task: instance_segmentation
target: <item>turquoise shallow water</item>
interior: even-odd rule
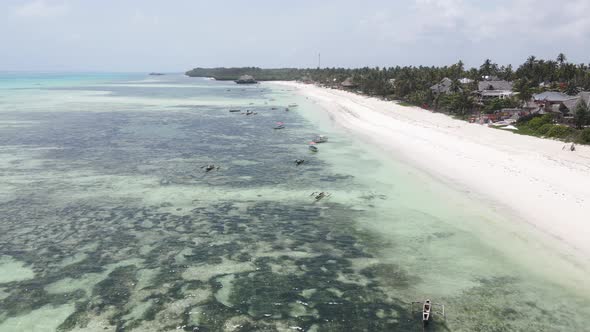
[[[173,75],[152,77],[134,74],[28,76],[15,79],[15,74],[0,79],[0,249],[0,331],[421,331],[419,317],[408,303],[428,297],[446,304],[446,320],[436,315],[430,331],[586,331],[590,300],[585,270],[545,248],[543,237],[495,212],[493,207],[401,163],[382,156],[380,152],[349,137],[320,112],[314,103],[285,88],[271,85],[245,86]],[[327,133],[330,138],[315,155],[306,146],[315,133]],[[317,191],[329,191],[333,196],[315,203],[310,194]],[[227,112],[231,108],[258,112],[250,116]],[[207,174],[201,167],[210,163],[221,167]],[[284,130],[272,130],[277,120],[287,123]],[[283,108],[292,102],[300,105],[286,113]],[[293,159],[305,158],[305,165],[295,166]]]

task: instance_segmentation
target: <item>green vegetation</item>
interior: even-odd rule
[[[590,124],[590,113],[587,106],[584,102],[579,102],[576,106],[574,114],[574,123],[576,127],[576,128],[581,129],[586,125]]]
[[[517,124],[519,131],[516,133],[541,137],[545,137],[587,144],[590,143],[590,127],[583,130],[578,130],[568,126],[555,123],[554,116],[551,114],[546,114],[542,116],[526,117],[521,118]]]
[[[185,73],[187,76],[196,77],[212,77],[218,80],[236,80],[243,75],[251,75],[258,81],[281,80],[298,80],[305,76],[305,70],[292,68],[269,69],[265,69],[254,67],[243,67],[239,68],[195,68]]]

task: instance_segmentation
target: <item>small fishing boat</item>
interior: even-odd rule
[[[428,298],[423,304],[423,308],[422,317],[423,325],[427,325],[430,320],[431,314],[432,305],[430,300]]]
[[[290,104],[287,106],[290,108],[297,107],[299,106],[295,103]]]
[[[284,123],[282,122],[277,122],[275,127],[273,128],[276,129],[284,129],[285,127]]]
[[[311,196],[313,196],[316,202],[321,200],[321,199],[330,197],[331,195],[331,193],[325,192],[315,192],[310,195]]]
[[[314,137],[313,142],[318,143],[324,143],[328,141],[328,137],[324,135],[316,135],[318,136]]]
[[[411,307],[410,311],[413,312],[420,310],[421,318],[424,329],[431,322],[434,320],[434,313],[436,313],[439,317],[446,318],[445,313],[445,308],[443,304],[432,303],[430,299],[426,299],[426,300],[422,302],[418,301],[411,302]],[[419,309],[415,311],[414,305],[420,305],[422,306],[421,310]],[[437,312],[435,306],[438,306],[438,310]]]
[[[309,148],[310,151],[314,152],[318,152],[319,150],[317,146],[315,146],[315,142],[311,142],[308,148]]]
[[[207,173],[213,170],[219,170],[220,168],[220,166],[216,166],[211,164],[210,165],[206,165],[201,167],[201,169],[205,169],[206,174]]]
[[[240,112],[240,110],[238,109],[230,109],[229,112]]]

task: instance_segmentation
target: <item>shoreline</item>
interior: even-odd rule
[[[587,262],[590,255],[590,222],[586,222],[590,208],[590,147],[578,145],[574,152],[562,148],[566,143],[558,141],[516,134],[454,119],[444,114],[430,112],[417,107],[403,106],[391,101],[385,101],[340,90],[335,90],[293,82],[272,82],[274,84],[295,88],[299,94],[315,101],[325,111],[334,122],[365,142],[376,146],[390,157],[417,167],[443,182],[460,188],[468,194],[492,202],[493,208],[517,217],[519,221],[524,222],[568,247],[567,251]]]

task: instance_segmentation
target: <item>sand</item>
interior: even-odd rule
[[[575,152],[569,150],[569,144],[559,141],[526,136],[454,119],[443,114],[435,113],[416,107],[406,107],[394,102],[380,100],[343,91],[290,82],[272,82],[295,89],[297,93],[314,101],[326,111],[335,124],[344,128],[351,134],[378,147],[392,157],[416,167],[478,199],[483,200],[498,211],[512,216],[511,220],[526,223],[551,236],[570,253],[587,260],[590,256],[590,162],[590,147],[577,145]]]

